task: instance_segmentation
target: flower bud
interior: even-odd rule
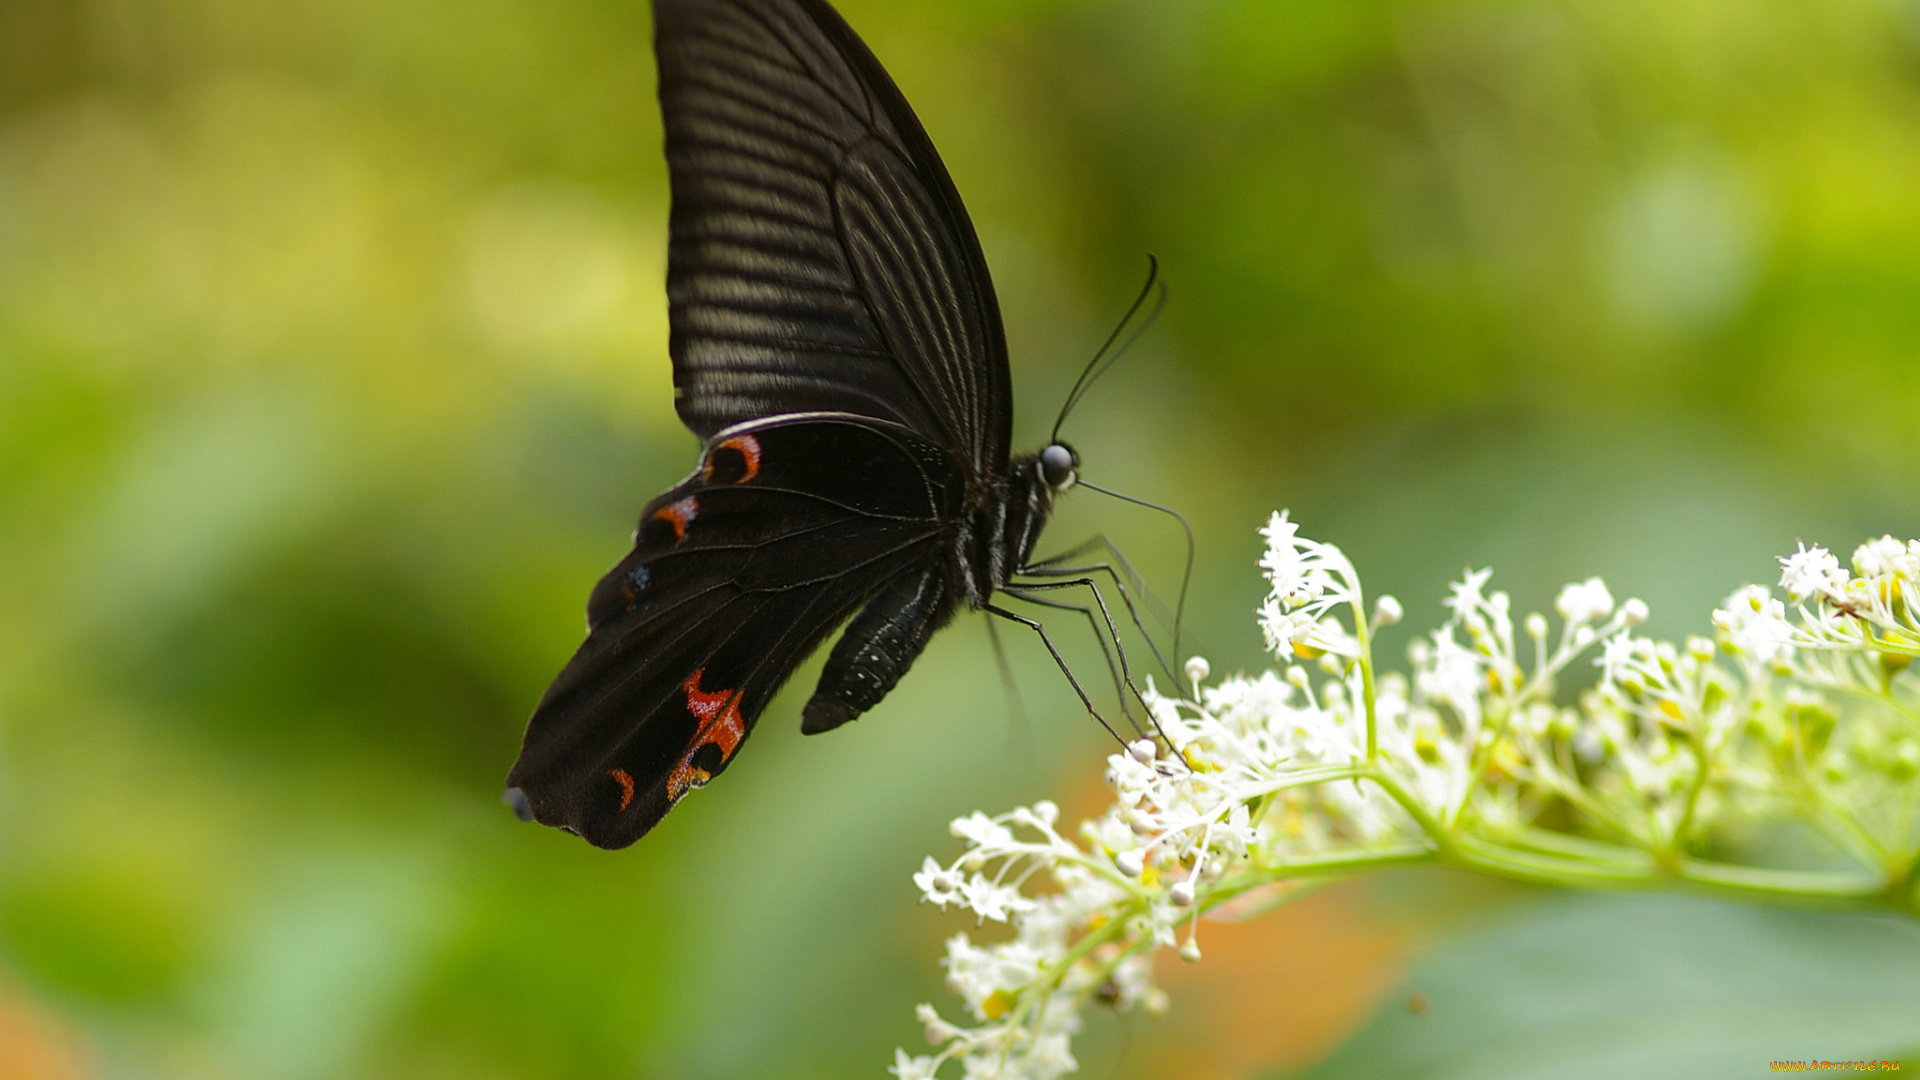
[[[1376,626],[1385,626],[1397,624],[1404,617],[1404,609],[1398,600],[1390,595],[1383,595],[1376,600],[1374,616],[1374,622]]]
[[[1525,621],[1525,629],[1530,638],[1537,640],[1543,639],[1548,635],[1549,626],[1545,617],[1537,612],[1528,615]]]
[[[916,1019],[924,1025],[926,1039],[932,1046],[941,1046],[959,1034],[959,1029],[940,1018],[935,1009],[929,1004],[922,1003],[915,1009]]]
[[[1158,756],[1158,749],[1155,743],[1150,739],[1143,738],[1128,744],[1128,751],[1132,758],[1143,765],[1151,765]]]
[[[1204,657],[1196,655],[1187,660],[1185,666],[1185,673],[1190,683],[1197,686],[1206,680],[1210,674],[1210,664]]]
[[[1645,622],[1650,612],[1647,604],[1638,598],[1631,598],[1622,605],[1620,611],[1624,624],[1628,626],[1635,626]]]
[[[1144,869],[1144,859],[1138,850],[1127,850],[1116,855],[1114,860],[1116,868],[1124,876],[1130,878],[1139,878]]]
[[[1043,824],[1050,826],[1059,818],[1059,806],[1050,800],[1040,800],[1031,807],[1034,817]]]
[[[1187,941],[1181,944],[1178,950],[1178,954],[1182,960],[1191,963],[1200,961],[1202,955],[1197,942],[1190,936]]]
[[[1169,899],[1175,906],[1183,908],[1190,906],[1195,900],[1195,889],[1190,881],[1184,880],[1175,883],[1169,890]]]

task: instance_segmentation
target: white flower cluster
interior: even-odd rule
[[[1077,1068],[1070,1045],[1087,1005],[1158,1012],[1167,1002],[1150,977],[1160,947],[1198,961],[1200,915],[1224,910],[1242,918],[1338,876],[1394,863],[1435,861],[1556,884],[1664,885],[1919,908],[1920,816],[1920,695],[1906,665],[1920,650],[1920,627],[1909,599],[1920,595],[1920,546],[1883,538],[1860,547],[1850,576],[1820,547],[1781,560],[1796,618],[1762,587],[1737,591],[1714,616],[1719,639],[1691,638],[1679,647],[1633,635],[1649,611],[1638,599],[1618,603],[1598,577],[1568,585],[1557,595],[1558,633],[1541,613],[1515,620],[1509,595],[1488,589],[1490,570],[1471,571],[1449,588],[1446,623],[1409,646],[1410,671],[1375,675],[1371,635],[1401,618],[1400,604],[1383,596],[1368,614],[1357,572],[1337,547],[1303,538],[1284,513],[1261,530],[1269,544],[1260,564],[1272,588],[1258,621],[1282,668],[1205,684],[1209,665],[1196,656],[1186,668],[1195,699],[1146,692],[1162,741],[1140,739],[1107,759],[1113,804],[1070,839],[1055,828],[1059,810],[1046,801],[991,818],[977,812],[952,824],[967,848],[949,865],[928,858],[913,879],[926,901],[1010,927],[1010,936],[984,945],[961,933],[948,941],[945,968],[972,1022],[959,1025],[920,1005],[932,1054],[898,1053],[892,1071],[901,1080],[930,1080],[955,1061],[969,1080],[1058,1077]],[[1781,819],[1808,822],[1876,876],[1821,879],[1706,861],[1707,840],[1729,840]],[[1576,659],[1598,652],[1599,681],[1567,704],[1558,684]]]
[[[1337,547],[1297,536],[1298,526],[1280,511],[1260,530],[1269,545],[1259,564],[1272,589],[1258,613],[1268,650],[1282,655],[1292,652],[1309,659],[1324,652],[1351,658],[1358,656],[1359,643],[1329,614],[1342,605],[1358,602],[1359,586],[1351,565]]]
[[[969,844],[964,854],[948,866],[927,858],[913,880],[927,902],[973,911],[980,922],[1012,923],[1014,937],[998,944],[977,945],[963,932],[947,941],[947,984],[965,1003],[977,1026],[961,1027],[944,1020],[930,1004],[916,1010],[936,1053],[917,1057],[898,1050],[891,1072],[902,1080],[930,1080],[947,1060],[960,1060],[968,1078],[1025,1077],[1050,1080],[1078,1068],[1069,1048],[1084,1001],[1096,996],[1118,1008],[1164,1008],[1165,996],[1146,981],[1149,969],[1137,944],[1127,956],[1107,941],[1120,937],[1121,924],[1089,933],[1091,913],[1137,907],[1144,892],[1140,864],[1095,842],[1085,849],[1056,833],[1057,806],[1045,801],[991,818],[979,813],[952,822],[952,833]],[[1053,891],[1029,894],[1025,888],[1042,872]]]

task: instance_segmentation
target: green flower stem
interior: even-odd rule
[[[1850,814],[1844,813],[1814,793],[1810,818],[1816,829],[1840,847],[1849,851],[1853,858],[1866,865],[1887,865],[1893,862],[1894,856]]]
[[[1308,877],[1349,875],[1362,871],[1435,860],[1437,853],[1430,847],[1409,845],[1394,848],[1345,852],[1290,860],[1284,863],[1257,864],[1237,873],[1225,875],[1206,895],[1203,901],[1204,908],[1210,908],[1254,889],[1279,881]]]
[[[1674,860],[1686,849],[1687,836],[1692,827],[1698,805],[1709,779],[1712,763],[1707,742],[1710,737],[1706,724],[1701,723],[1686,741],[1695,758],[1696,770],[1689,787],[1682,813],[1667,839],[1665,852],[1657,853],[1657,857]]]
[[[1351,606],[1353,612],[1363,689],[1362,695],[1365,711],[1365,752],[1368,763],[1374,762],[1378,756],[1376,709],[1376,691],[1370,639],[1371,631],[1360,586],[1356,580],[1354,584],[1354,597]]]
[[[1530,830],[1523,838],[1526,846],[1496,843],[1447,827],[1387,771],[1376,765],[1366,769],[1362,778],[1377,784],[1415,820],[1434,847],[1425,857],[1444,864],[1537,884],[1579,888],[1641,889],[1680,886],[1704,892],[1758,900],[1826,906],[1888,907],[1920,914],[1911,888],[1854,874],[1789,871],[1735,866],[1682,857],[1662,862],[1645,852],[1568,837],[1546,842],[1544,830]],[[1414,849],[1356,854],[1349,860],[1316,859],[1300,865],[1301,873],[1349,873],[1378,866],[1427,861]],[[1558,848],[1547,852],[1528,850],[1528,846]],[[1272,867],[1273,880],[1287,871]]]
[[[1920,659],[1920,644],[1913,644],[1889,639],[1869,633],[1865,636],[1867,645],[1876,651],[1886,653],[1891,653]]]
[[[1146,909],[1145,901],[1133,900],[1119,913],[1096,929],[1090,931],[1071,947],[1046,978],[1045,983],[1050,988],[1058,988],[1066,976],[1080,960],[1104,943],[1125,931]]]
[[[1643,867],[1534,854],[1470,836],[1461,836],[1453,841],[1454,855],[1444,860],[1453,865],[1525,881],[1579,888],[1643,888],[1658,882],[1661,877],[1649,858]]]
[[[1497,717],[1488,717],[1496,723],[1482,728],[1483,736],[1473,750],[1473,760],[1470,767],[1471,777],[1460,801],[1448,816],[1450,822],[1458,822],[1472,804],[1472,795],[1483,787],[1500,743],[1505,737],[1518,701],[1502,697],[1502,706]]]
[[[1368,768],[1365,778],[1377,784],[1412,817],[1443,858],[1457,858],[1456,838],[1451,830],[1431,813],[1426,807],[1385,770],[1374,764]]]
[[[1325,766],[1283,774],[1265,785],[1263,795],[1270,796],[1280,791],[1294,788],[1344,780],[1368,779],[1372,776],[1372,768],[1359,764]]]
[[[1573,835],[1528,827],[1514,834],[1510,841],[1517,849],[1545,855],[1602,863],[1611,862],[1626,866],[1641,866],[1648,860],[1644,851]]]
[[[1136,899],[1129,902],[1124,910],[1099,927],[1088,932],[1066,952],[1035,985],[1044,986],[1050,991],[1059,988],[1076,965],[1101,945],[1121,934],[1146,910],[1145,902]],[[1051,997],[1049,992],[1035,998],[1024,996],[1015,1006],[1016,1016],[1031,1016],[1035,1027],[1043,1020],[1047,1004]]]
[[[1884,906],[1888,899],[1887,883],[1863,875],[1783,870],[1735,866],[1693,859],[1682,859],[1672,875],[1675,880],[1704,891],[1743,898],[1816,905],[1853,906]]]

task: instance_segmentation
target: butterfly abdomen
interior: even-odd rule
[[[827,731],[849,721],[879,702],[899,681],[924,648],[932,633],[950,620],[958,601],[949,574],[939,567],[912,570],[892,581],[871,599],[838,640],[824,666],[818,687],[804,709],[802,729],[807,735]]]

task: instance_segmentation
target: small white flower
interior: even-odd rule
[[[1485,685],[1479,658],[1454,638],[1451,627],[1433,632],[1427,661],[1416,673],[1416,686],[1425,700],[1452,705],[1463,712],[1478,716],[1479,694]]]
[[[929,1056],[910,1056],[902,1049],[897,1048],[895,1062],[887,1071],[900,1080],[932,1080],[935,1076],[933,1059]]]
[[[1036,1080],[1049,1080],[1078,1070],[1078,1063],[1071,1053],[1069,1037],[1066,1033],[1053,1033],[1040,1036],[1035,1041],[1032,1049],[1022,1063],[1028,1074]]]
[[[1824,547],[1816,546],[1810,549],[1801,543],[1795,553],[1779,558],[1782,570],[1779,583],[1796,602],[1815,595],[1844,598],[1848,576],[1840,567],[1836,558]]]
[[[1449,596],[1442,602],[1457,620],[1465,621],[1475,616],[1487,603],[1482,591],[1492,574],[1492,568],[1484,568],[1478,571],[1468,570],[1461,579],[1449,585]]]
[[[1011,912],[1027,910],[1034,902],[1022,895],[1014,886],[995,883],[977,872],[960,886],[961,903],[974,911],[983,919],[998,922],[1005,922]]]
[[[922,870],[912,875],[913,884],[922,891],[922,901],[939,905],[943,910],[948,903],[959,902],[960,879],[957,874],[941,866],[931,856],[923,860]]]
[[[1004,848],[1014,843],[1014,839],[1010,831],[981,812],[977,811],[967,817],[953,820],[949,829],[955,837],[966,840],[977,847],[992,849]]]
[[[1319,620],[1309,611],[1286,611],[1278,599],[1269,598],[1258,612],[1268,651],[1280,657],[1293,654],[1296,645],[1305,644]]]
[[[1595,622],[1603,620],[1612,614],[1615,603],[1602,578],[1596,576],[1579,583],[1571,583],[1563,587],[1556,600],[1555,607],[1559,614],[1569,622]]]
[[[1617,683],[1624,682],[1640,665],[1640,659],[1644,651],[1643,643],[1623,631],[1608,638],[1604,644],[1602,654],[1596,661],[1596,665],[1602,667],[1606,681]]]
[[[1733,647],[1751,654],[1764,665],[1792,653],[1794,632],[1781,601],[1772,598],[1765,587],[1749,585],[1735,592],[1713,613],[1712,620]]]
[[[1908,555],[1908,546],[1888,535],[1861,544],[1853,554],[1852,563],[1855,572],[1862,578],[1877,579],[1899,575],[1912,576]]]
[[[960,1034],[960,1030],[952,1024],[941,1018],[933,1006],[927,1002],[916,1006],[916,1019],[923,1025],[926,1041],[936,1047],[942,1046]]]

